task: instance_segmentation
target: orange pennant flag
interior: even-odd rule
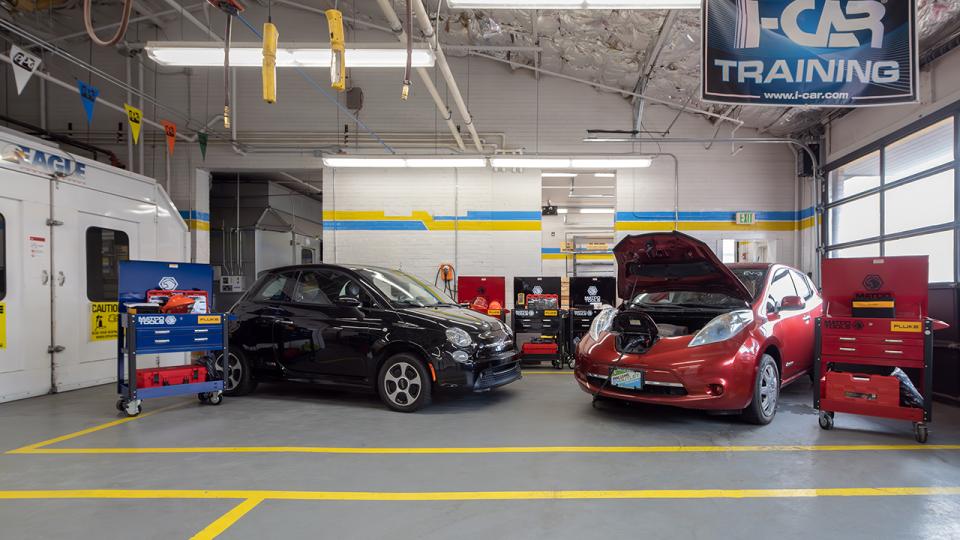
[[[176,133],[177,131],[176,124],[167,120],[161,120],[161,124],[163,127],[165,132],[168,150],[170,156],[172,157],[174,152],[174,148],[176,140]]]

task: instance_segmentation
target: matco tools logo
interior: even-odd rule
[[[590,285],[587,289],[587,294],[584,298],[585,302],[592,304],[601,303],[602,298],[598,295],[599,291],[596,285]]]
[[[872,291],[877,291],[882,287],[884,283],[882,278],[878,275],[874,274],[870,274],[865,277],[862,282],[863,287],[867,290]]]
[[[800,18],[817,17],[815,0],[795,0],[786,6],[780,17],[761,17],[759,13],[759,0],[738,0],[736,47],[741,48],[760,48],[761,29],[776,31],[780,30],[788,39],[801,46],[815,48],[843,48],[858,47],[862,45],[855,32],[865,31],[869,33],[869,47],[874,48],[882,48],[884,33],[883,18],[887,9],[881,2],[873,0],[849,0],[844,9],[839,1],[828,0],[824,3],[814,32],[807,32],[800,27]]]

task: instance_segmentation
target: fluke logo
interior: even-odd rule
[[[761,30],[779,31],[797,45],[813,48],[856,48],[862,45],[855,32],[869,32],[869,47],[882,48],[884,33],[883,18],[887,9],[881,2],[874,0],[848,0],[843,7],[839,0],[823,0],[815,32],[810,32],[801,28],[801,21],[817,16],[818,9],[816,0],[795,0],[786,5],[779,17],[760,17],[759,0],[737,0],[737,13],[736,47],[741,49],[760,48]]]

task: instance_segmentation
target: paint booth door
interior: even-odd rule
[[[0,198],[0,305],[3,309],[0,321],[0,402],[46,394],[51,390],[50,353],[50,262],[49,229],[45,222],[48,214],[49,181],[44,178],[19,173],[0,169],[0,182],[3,194]]]
[[[54,227],[53,277],[54,281],[54,329],[55,343],[65,348],[54,355],[54,379],[57,392],[115,381],[117,372],[117,355],[116,326],[118,277],[117,269],[119,261],[139,258],[152,235],[144,234],[143,228],[152,226],[156,208],[154,204],[83,188],[64,182],[58,182],[53,194],[55,219],[64,224]]]

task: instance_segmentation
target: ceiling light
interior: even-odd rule
[[[169,66],[219,67],[224,64],[224,49],[220,44],[209,42],[147,42],[144,49],[152,60],[159,64]],[[345,54],[346,67],[351,68],[380,67],[405,67],[407,50],[386,45],[370,45],[359,45],[346,49]],[[331,61],[331,49],[321,44],[293,44],[278,47],[276,55],[276,66],[281,67],[316,67],[329,68]],[[262,45],[258,43],[231,43],[230,56],[230,66],[235,67],[261,67],[263,58]],[[414,47],[412,57],[412,67],[433,67],[435,62],[434,52],[428,48]]]
[[[324,166],[332,168],[481,168],[486,166],[486,159],[481,157],[462,158],[454,157],[428,157],[406,158],[386,158],[375,156],[330,156],[322,158]]]
[[[650,166],[652,161],[650,158],[593,158],[579,159],[575,158],[571,160],[573,168],[645,168]]]
[[[566,208],[557,208],[557,213],[560,214],[566,214],[568,213],[568,209]]]
[[[448,0],[448,7],[456,9],[698,9],[702,6],[700,0],[513,0]]]
[[[616,211],[612,208],[580,208],[579,212],[582,214],[612,214]]]
[[[577,173],[548,172],[547,172],[541,174],[541,178],[575,178],[577,175]]]
[[[603,172],[599,173],[594,173],[594,177],[601,178],[615,178],[617,174],[613,173],[610,173]]]
[[[587,156],[583,157],[566,158],[546,157],[494,157],[490,158],[491,167],[503,169],[523,169],[527,168],[538,169],[603,169],[626,168],[645,168],[650,166],[652,162],[651,158],[645,157],[599,156]]]

